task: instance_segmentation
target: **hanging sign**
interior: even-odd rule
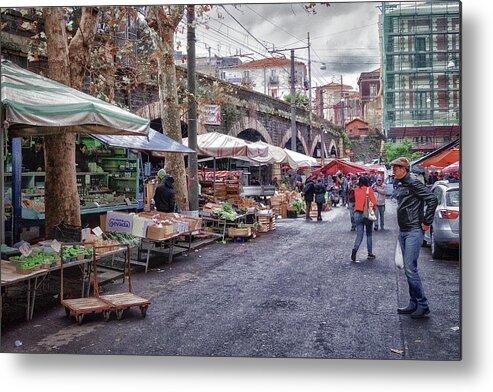
[[[202,112],[203,122],[208,125],[221,125],[221,109],[220,105],[204,105]]]

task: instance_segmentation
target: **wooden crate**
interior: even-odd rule
[[[252,235],[252,231],[251,227],[245,227],[243,228],[228,228],[228,237],[249,237]]]

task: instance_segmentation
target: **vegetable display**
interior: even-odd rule
[[[304,205],[302,200],[298,199],[294,199],[290,201],[290,206],[294,208],[295,208],[296,212],[298,213],[302,213],[304,210]]]
[[[222,206],[221,208],[213,208],[212,211],[215,215],[222,219],[231,221],[235,221],[237,217],[237,213],[229,202],[225,202]]]

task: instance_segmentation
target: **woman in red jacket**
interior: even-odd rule
[[[367,259],[375,259],[375,256],[372,252],[372,243],[373,221],[363,217],[363,214],[367,190],[370,201],[373,203],[373,211],[376,207],[376,199],[373,190],[369,185],[368,177],[362,176],[359,179],[358,185],[354,190],[355,201],[354,210],[354,219],[356,227],[356,237],[351,256],[352,262],[356,261],[356,255],[363,238],[364,227],[366,227],[367,248],[368,252]]]

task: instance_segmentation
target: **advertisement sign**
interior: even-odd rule
[[[220,105],[204,105],[203,109],[202,114],[204,121],[205,124],[210,125],[221,125],[221,109]]]
[[[132,215],[110,211],[107,214],[106,226],[106,230],[110,232],[116,232],[131,233],[133,224],[133,215]]]

